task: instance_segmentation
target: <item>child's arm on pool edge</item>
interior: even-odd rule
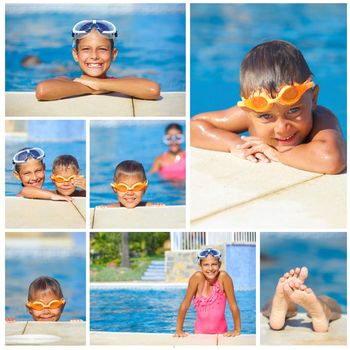
[[[176,328],[176,333],[173,335],[176,337],[184,337],[189,335],[189,334],[183,331],[183,326],[186,314],[193,298],[197,290],[198,285],[199,281],[199,275],[196,273],[191,276],[191,277],[188,284],[188,288],[185,296],[184,299],[179,308],[178,313]]]
[[[294,167],[302,170],[311,171],[319,173],[332,174],[337,174],[342,172],[346,167],[346,145],[338,124],[337,118],[331,111],[319,105],[314,112],[314,125],[310,135],[310,141],[296,146],[284,152],[279,152],[273,148],[265,144],[259,139],[252,137],[245,137],[246,143],[240,147],[248,151],[246,155],[257,152],[272,152],[275,156],[277,160],[286,165]]]
[[[237,157],[246,159],[253,162],[262,161],[269,161],[267,157],[262,153],[249,154],[247,157],[242,150],[237,148],[237,145],[244,144],[239,134],[240,133],[248,130],[248,119],[245,112],[240,108],[235,106],[229,109],[199,114],[193,117],[190,124],[191,128],[191,146],[217,151],[230,152]]]
[[[72,201],[72,198],[68,196],[65,196],[57,194],[51,191],[27,186],[28,187],[23,187],[21,191],[18,195],[26,198],[35,199],[56,200],[68,201]]]
[[[160,85],[152,80],[128,76],[126,77],[106,79],[96,78],[85,75],[83,75],[79,78],[74,79],[74,81],[85,85],[90,88],[94,90],[105,90],[124,94],[130,96],[142,99],[157,100],[160,96]]]
[[[228,332],[223,335],[225,336],[238,336],[240,333],[241,328],[240,315],[240,311],[237,304],[234,292],[234,288],[232,280],[230,276],[225,272],[223,272],[224,274],[223,282],[224,286],[224,289],[227,299],[232,315],[234,322],[234,330],[232,331],[228,331]]]

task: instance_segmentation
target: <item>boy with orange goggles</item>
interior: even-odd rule
[[[246,55],[241,64],[240,81],[240,87],[242,99],[235,106],[225,110],[199,114],[191,119],[191,142],[192,146],[219,151],[230,152],[234,155],[252,162],[267,162],[276,161],[299,169],[321,173],[334,174],[342,172],[346,166],[346,146],[337,119],[331,111],[317,104],[319,88],[312,80],[312,74],[301,52],[293,45],[285,41],[277,40],[261,44],[255,47]],[[249,131],[250,136],[240,136],[243,131]]]

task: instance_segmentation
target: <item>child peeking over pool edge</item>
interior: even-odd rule
[[[28,299],[25,305],[29,313],[32,317],[34,321],[55,322],[59,321],[60,318],[66,304],[66,300],[64,298],[60,283],[54,278],[46,276],[41,276],[32,281],[28,290]],[[6,322],[15,322],[16,318],[6,318]],[[71,320],[71,322],[76,322],[82,320]]]
[[[72,197],[86,197],[86,179],[80,175],[80,170],[78,162],[72,155],[59,155],[53,162],[51,179],[56,188],[56,191],[45,190],[45,189],[29,186],[24,187],[21,192],[21,196],[28,198],[37,199],[60,200],[72,201]]]
[[[115,40],[117,36],[117,30],[113,23],[103,20],[84,20],[75,24],[72,30],[73,43],[72,54],[74,59],[79,65],[82,71],[81,77],[74,79],[70,79],[66,77],[59,77],[40,82],[36,87],[36,98],[40,101],[55,100],[70,97],[92,94],[94,95],[114,92],[142,99],[157,100],[160,96],[160,85],[150,80],[146,79],[129,76],[117,78],[115,77],[108,77],[107,73],[112,63],[117,57],[118,51],[115,45]]]
[[[183,301],[179,307],[177,320],[175,337],[184,337],[190,335],[183,331],[184,320],[193,298],[193,303],[197,313],[196,320],[194,327],[195,334],[222,334],[229,337],[240,335],[241,326],[240,317],[240,311],[236,301],[232,279],[227,272],[220,270],[221,264],[221,252],[213,248],[207,248],[198,252],[197,258],[200,270],[195,272],[190,278],[186,294]],[[226,300],[228,304],[234,321],[234,330],[229,331],[225,317]]]
[[[106,205],[99,206],[96,208],[108,208],[123,207],[131,209],[140,206],[164,206],[164,204],[159,203],[145,202],[141,200],[148,187],[148,183],[143,165],[135,160],[125,160],[117,165],[114,174],[113,183],[111,183],[112,190],[117,196],[119,202]]]
[[[241,64],[240,71],[240,88],[242,99],[235,106],[225,110],[203,113],[192,118],[191,125],[191,144],[196,147],[219,151],[230,152],[236,156],[256,163],[276,161],[295,168],[319,173],[334,174],[341,173],[346,167],[346,146],[336,116],[327,108],[317,105],[319,86],[312,81],[312,74],[301,52],[293,45],[285,41],[276,40],[269,42],[263,43],[255,47],[246,55]],[[249,131],[250,136],[239,136],[239,132]]]

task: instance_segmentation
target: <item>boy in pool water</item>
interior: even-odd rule
[[[115,92],[143,99],[158,99],[160,95],[160,85],[150,80],[128,76],[118,78],[106,76],[111,64],[117,57],[118,51],[115,45],[115,39],[117,35],[117,31],[113,23],[103,20],[84,20],[75,24],[72,30],[73,42],[72,54],[74,59],[79,65],[83,73],[80,78],[72,79],[65,77],[59,77],[40,82],[36,88],[36,96],[38,100],[53,100],[89,94],[99,94]]]
[[[311,319],[313,328],[315,332],[327,332],[329,327],[329,323],[341,317],[341,309],[339,305],[333,298],[323,295],[317,297],[312,290],[305,285],[305,281],[308,276],[308,271],[307,267],[296,267],[283,275],[277,283],[275,293],[271,301],[266,304],[263,310],[263,315],[269,318],[270,327],[274,330],[281,330],[284,326],[287,319],[296,315],[297,311],[297,304],[305,309]]]
[[[294,46],[287,42],[276,40],[258,45],[247,54],[241,63],[240,80],[240,87],[242,99],[236,106],[224,110],[200,114],[194,117],[191,122],[191,144],[196,147],[219,151],[230,152],[234,155],[252,162],[267,162],[276,161],[299,169],[321,173],[334,174],[342,172],[346,166],[346,145],[340,130],[337,119],[331,111],[317,104],[319,88],[312,80],[312,74],[301,52]],[[249,131],[250,136],[239,136],[239,132]]]
[[[29,187],[22,189],[22,195],[27,198],[71,201],[73,197],[86,197],[86,181],[84,177],[80,175],[80,170],[78,162],[75,157],[68,155],[60,155],[53,162],[51,178],[56,188],[56,191],[45,190],[41,188]],[[81,189],[77,189],[78,186]]]
[[[117,207],[134,208],[138,206],[162,206],[164,204],[147,202],[142,201],[142,198],[145,193],[148,186],[148,183],[143,165],[137,161],[131,160],[127,160],[118,164],[115,170],[114,175],[113,183],[111,184],[113,191],[117,196],[119,202],[106,205],[99,206],[99,208],[112,208]]]

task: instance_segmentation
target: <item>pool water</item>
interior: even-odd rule
[[[172,288],[150,288],[144,289],[91,289],[90,296],[90,327],[92,331],[121,332],[164,333],[175,333],[177,315],[178,309],[186,293],[186,289]],[[249,291],[235,291],[237,302],[240,309],[242,334],[255,334],[255,290]],[[184,332],[193,333],[196,313],[192,303],[186,315],[184,326]],[[225,314],[229,329],[233,330],[233,320],[227,304]]]
[[[346,265],[347,256],[346,245],[346,233],[261,233],[261,253],[265,257],[261,262],[261,308],[272,296],[278,279],[286,272],[295,267],[307,266],[309,269],[309,276],[305,284],[312,288],[317,295],[327,295],[335,299],[341,305],[343,313],[346,313],[347,300]]]
[[[105,19],[115,23],[118,33],[116,44],[119,51],[117,59],[112,65],[109,71],[110,76],[125,76],[130,75],[154,80],[160,83],[163,91],[185,91],[185,4],[104,4],[100,5],[86,4],[6,4],[6,91],[33,91],[38,82],[57,76],[66,76],[72,78],[80,76],[81,72],[78,66],[74,61],[71,54],[72,44],[71,29],[76,22],[93,17]],[[29,55],[33,55],[39,58],[42,63],[31,67],[23,67],[20,61]]]
[[[239,69],[241,61],[247,52],[258,44],[266,41],[278,39],[290,41],[301,50],[314,75],[314,80],[320,87],[318,103],[332,110],[338,118],[345,138],[346,136],[346,88],[347,84],[346,55],[347,42],[346,29],[346,4],[191,4],[191,116],[204,112],[229,108],[237,103],[240,98],[239,87]]]
[[[146,121],[91,121],[90,140],[91,140],[90,151],[90,206],[94,207],[98,205],[106,204],[117,202],[116,196],[112,190],[110,184],[113,180],[114,171],[117,164],[127,159],[136,160],[142,163],[145,169],[146,173],[151,169],[154,159],[168,149],[166,145],[162,142],[165,128],[170,122]],[[158,174],[147,175],[149,186],[142,200],[171,205],[185,205],[185,181],[166,181],[160,178]],[[176,121],[185,131],[185,123]],[[186,145],[182,144],[182,149],[185,149]]]
[[[7,247],[6,252],[5,268],[6,272],[5,276],[6,280],[5,290],[6,296],[5,317],[16,317],[18,321],[32,320],[25,306],[29,284],[36,278],[40,276],[50,276],[56,278],[61,285],[64,296],[67,302],[64,311],[60,320],[65,321],[76,319],[86,320],[86,284],[85,233],[71,233],[79,246],[74,249],[66,247],[58,249],[46,248],[37,249],[33,246],[28,249],[21,248],[13,250]],[[50,233],[52,237],[56,236],[56,240],[59,234],[54,233]]]

